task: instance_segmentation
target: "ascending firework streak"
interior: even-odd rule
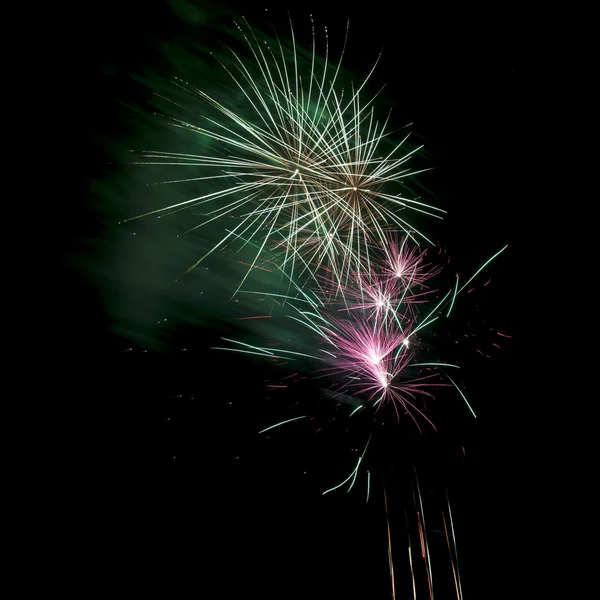
[[[249,114],[242,116],[194,85],[175,78],[175,84],[203,100],[212,116],[206,115],[196,124],[169,117],[173,125],[217,141],[228,155],[222,157],[156,151],[144,153],[143,164],[167,164],[218,171],[213,175],[187,178],[180,181],[232,182],[216,192],[207,193],[136,217],[174,212],[191,207],[204,207],[206,219],[193,229],[227,216],[237,218],[240,222],[190,268],[195,266],[216,250],[240,238],[256,242],[257,249],[254,260],[244,279],[269,246],[282,248],[281,266],[294,278],[304,273],[311,277],[315,267],[326,266],[338,282],[349,272],[362,270],[365,255],[373,241],[385,243],[387,227],[413,232],[421,239],[430,241],[404,218],[399,216],[400,211],[417,211],[439,219],[444,211],[392,190],[417,173],[406,165],[418,148],[406,150],[407,134],[389,152],[382,147],[388,136],[388,119],[381,123],[375,118],[374,97],[364,100],[361,95],[377,63],[362,84],[345,94],[340,83],[340,72],[346,41],[339,62],[330,65],[328,42],[322,69],[317,66],[314,26],[310,59],[302,57],[296,47],[293,28],[291,52],[278,42],[272,46],[257,36],[244,20],[245,28],[240,28],[251,57],[249,62],[233,51],[229,61],[221,63],[244,99]]]
[[[433,552],[428,539],[431,533],[443,535],[450,562],[453,585],[453,595],[459,600],[463,599],[458,563],[458,555],[450,502],[447,489],[445,492],[445,509],[436,507],[440,512],[443,531],[426,527],[425,512],[424,504],[416,469],[414,469],[414,479],[411,483],[412,509],[405,505],[406,531],[408,542],[408,572],[410,576],[410,585],[404,587],[411,589],[413,599],[424,597],[434,600],[434,590],[438,587],[434,584],[432,563],[436,558],[441,566],[440,553]],[[391,535],[387,493],[384,485],[384,501],[386,518],[392,597],[396,599],[396,585],[392,555],[392,539]],[[423,590],[423,595],[417,592]],[[398,549],[399,543],[394,546]],[[411,519],[408,512],[412,513]]]

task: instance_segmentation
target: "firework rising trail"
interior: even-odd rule
[[[253,263],[235,292],[240,289],[251,269],[270,246],[282,248],[281,263],[290,275],[314,273],[308,265],[326,266],[339,282],[350,271],[361,271],[369,243],[386,241],[386,228],[390,226],[429,242],[427,237],[410,223],[412,211],[440,219],[445,211],[422,202],[409,193],[397,193],[416,172],[410,169],[407,163],[419,148],[407,149],[408,135],[404,134],[389,152],[383,147],[391,133],[388,129],[388,120],[378,121],[375,115],[375,96],[364,99],[364,90],[377,64],[358,87],[341,88],[340,72],[346,41],[339,61],[331,62],[326,41],[323,68],[318,67],[314,27],[310,57],[302,56],[296,45],[292,26],[292,49],[288,49],[278,41],[272,44],[262,40],[245,21],[238,27],[246,45],[245,55],[234,51],[221,63],[244,100],[247,113],[240,114],[194,85],[175,78],[174,83],[202,101],[208,110],[196,123],[169,117],[171,125],[217,142],[223,151],[223,156],[161,151],[144,152],[140,161],[144,164],[171,165],[193,170],[187,181],[223,183],[221,188],[135,217],[166,214],[193,207],[204,211],[204,220],[192,229],[226,218],[235,218],[237,222],[192,268],[214,252],[241,238],[253,241],[256,247]]]
[[[434,600],[436,592],[444,591],[444,597],[452,597],[458,600],[463,599],[458,562],[458,554],[453,522],[451,505],[447,488],[436,493],[431,489],[426,500],[422,491],[416,467],[412,465],[413,475],[406,478],[410,481],[410,487],[403,492],[404,531],[406,535],[407,547],[400,540],[400,536],[392,536],[393,524],[400,525],[395,519],[392,509],[396,502],[387,489],[385,479],[381,482],[385,519],[391,590],[393,597],[410,597],[416,600],[423,598]],[[436,574],[443,573],[444,577],[433,580],[434,566]],[[403,528],[397,527],[398,535]]]
[[[393,600],[396,600],[395,580],[392,556],[391,537],[390,524],[389,519],[388,508],[388,504],[387,493],[384,485],[384,501],[386,521],[387,528],[388,548],[388,555],[390,575],[391,582],[392,596]]]

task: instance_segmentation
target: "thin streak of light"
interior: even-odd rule
[[[256,316],[244,317],[234,318],[234,320],[245,320],[264,319],[268,319],[273,317],[270,315],[263,315],[261,316]]]
[[[455,287],[454,292],[450,306],[447,314],[446,317],[448,317],[454,305],[454,303],[457,293],[459,279],[457,274],[455,282]]]
[[[497,252],[485,262],[483,264],[473,275],[460,289],[459,292],[466,288],[472,280],[491,262],[505,250],[508,246],[508,244],[501,249]]]
[[[357,475],[360,464],[363,459],[369,445],[373,433],[371,433],[367,442],[364,450],[362,454],[358,459],[357,463],[354,469],[346,479],[336,486],[327,490],[323,492],[323,496],[324,495],[334,490],[339,488],[352,478],[353,479],[347,491],[348,492],[352,489]]]
[[[464,394],[453,380],[452,380],[450,376],[446,374],[446,376],[451,382],[458,391],[462,397],[465,403],[475,418],[477,418],[477,416],[472,408],[469,403]]]
[[[295,417],[273,425],[266,428],[258,432],[259,434],[280,426],[293,421],[301,419],[306,418],[306,415],[303,416]]]
[[[394,570],[392,556],[391,539],[391,535],[388,512],[387,493],[384,484],[384,502],[385,508],[387,529],[388,543],[388,556],[390,573],[392,592],[392,599],[395,600],[396,598],[395,589],[395,585]]]

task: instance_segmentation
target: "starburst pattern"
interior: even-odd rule
[[[387,152],[382,145],[389,135],[388,122],[376,120],[373,97],[363,100],[364,91],[371,74],[359,86],[348,91],[341,87],[339,74],[343,55],[335,66],[330,63],[328,41],[325,46],[326,58],[322,68],[317,67],[314,27],[311,58],[300,57],[294,42],[290,53],[279,43],[273,45],[261,40],[247,24],[240,29],[252,60],[246,61],[235,51],[223,65],[245,102],[246,112],[242,115],[196,86],[176,78],[175,83],[203,101],[213,111],[196,123],[170,118],[171,124],[216,141],[223,149],[224,156],[210,156],[159,151],[143,153],[143,162],[147,164],[167,164],[219,173],[196,177],[204,181],[226,182],[222,188],[142,215],[169,213],[191,207],[202,207],[206,218],[196,228],[226,217],[234,217],[238,221],[194,266],[216,250],[237,239],[256,246],[254,265],[269,247],[280,247],[284,254],[280,262],[292,277],[300,264],[304,273],[314,273],[306,265],[326,266],[339,281],[350,270],[360,270],[363,266],[363,255],[369,243],[386,241],[386,228],[391,226],[430,241],[409,222],[406,212],[415,211],[439,218],[444,211],[420,201],[407,191],[398,193],[406,180],[419,172],[409,169],[408,162],[419,147],[407,150],[408,133]],[[397,274],[411,265],[394,264]]]

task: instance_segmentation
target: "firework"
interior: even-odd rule
[[[384,405],[393,407],[397,420],[408,414],[420,432],[422,421],[437,429],[426,413],[425,400],[432,399],[436,387],[455,387],[472,415],[477,417],[462,390],[447,373],[447,369],[457,369],[458,365],[443,361],[424,361],[419,348],[418,334],[441,318],[448,318],[457,295],[466,287],[459,287],[458,279],[446,293],[433,299],[431,292],[438,291],[424,287],[441,270],[423,262],[424,255],[413,243],[392,237],[375,252],[371,253],[369,268],[346,278],[348,283],[345,287],[331,280],[329,271],[314,277],[314,282],[322,282],[311,290],[290,281],[294,294],[272,294],[286,301],[286,316],[302,326],[312,339],[310,350],[301,348],[267,347],[227,340],[237,346],[232,351],[256,354],[275,360],[313,359],[319,365],[312,378],[324,380],[336,397],[356,397],[358,404],[353,413],[369,407],[379,411]],[[389,271],[391,256],[397,264],[409,265],[412,271],[392,278]],[[269,298],[269,293],[253,292]],[[481,267],[469,281],[480,272]]]
[[[439,219],[444,211],[420,201],[406,190],[406,180],[418,173],[407,166],[417,149],[407,149],[408,134],[387,150],[388,122],[377,120],[373,97],[363,98],[371,73],[359,86],[343,89],[340,83],[341,60],[332,66],[327,43],[324,62],[319,68],[313,27],[312,51],[307,58],[299,52],[294,41],[291,49],[260,39],[247,24],[239,28],[247,47],[247,56],[236,52],[221,63],[245,104],[242,112],[196,86],[176,78],[175,84],[201,100],[207,111],[196,123],[169,117],[171,125],[216,142],[218,150],[212,155],[158,151],[143,153],[143,164],[165,164],[193,170],[192,176],[180,181],[196,182],[202,187],[197,196],[138,216],[167,214],[194,207],[204,212],[204,219],[190,230],[216,222],[225,223],[223,235],[191,268],[232,243],[253,249],[247,272],[233,293],[257,294],[272,299],[292,322],[299,324],[310,348],[297,345],[255,344],[223,338],[230,346],[217,349],[260,356],[273,361],[309,360],[318,362],[312,378],[321,380],[334,397],[351,397],[355,402],[349,417],[362,410],[375,414],[389,406],[399,423],[407,415],[421,432],[422,422],[436,430],[424,404],[438,387],[455,387],[471,413],[476,416],[462,390],[445,370],[459,367],[448,362],[427,360],[420,354],[419,333],[441,318],[449,317],[458,296],[502,249],[483,264],[471,278],[462,283],[457,276],[444,294],[428,285],[442,270],[427,262],[427,251],[419,244],[432,242],[413,225],[411,210]],[[417,525],[407,536],[413,595],[417,597],[413,562],[420,553],[427,589],[433,599],[433,582],[420,488],[417,479],[413,494]],[[241,289],[253,269],[281,274],[280,284],[275,292]],[[447,512],[441,515],[450,554],[457,599],[462,597],[456,558],[449,502]],[[372,428],[351,473],[340,483],[322,493],[355,485],[373,435]],[[392,595],[396,595],[387,493],[384,489]],[[303,413],[263,428],[260,434],[310,417]],[[215,191],[205,191],[206,184],[221,186]],[[370,474],[367,470],[367,502],[370,494]],[[270,319],[272,314],[239,319]]]
[[[431,296],[439,290],[426,288],[427,283],[442,270],[424,262],[425,253],[412,241],[391,236],[379,246],[371,249],[369,261],[361,270],[345,277],[345,284],[332,280],[330,270],[323,267],[313,276],[314,288],[308,289],[289,279],[290,294],[259,292],[246,292],[281,298],[287,305],[286,316],[302,326],[312,339],[310,350],[301,348],[265,347],[227,339],[237,347],[220,349],[260,355],[275,360],[289,360],[312,359],[319,365],[312,378],[323,380],[334,393],[333,397],[354,397],[358,402],[352,414],[368,407],[377,411],[386,406],[392,406],[399,422],[404,414],[410,417],[420,432],[423,421],[436,430],[435,425],[426,413],[425,400],[433,399],[435,388],[454,387],[471,414],[476,414],[461,388],[446,371],[460,367],[450,362],[425,360],[419,348],[419,333],[440,319],[449,318],[457,297],[467,286],[502,250],[489,259],[461,287],[458,276],[444,295]]]
[[[361,270],[363,248],[374,241],[385,243],[387,227],[391,226],[427,241],[426,236],[414,228],[405,212],[416,211],[439,219],[444,211],[422,202],[408,192],[397,193],[416,172],[408,167],[408,161],[419,148],[407,149],[408,133],[389,151],[383,148],[389,134],[387,119],[381,123],[375,116],[374,97],[363,99],[364,90],[373,70],[357,88],[342,89],[340,79],[343,50],[339,62],[331,65],[327,41],[323,66],[318,68],[314,25],[311,56],[301,56],[294,41],[290,52],[279,42],[273,45],[262,39],[245,23],[239,29],[246,43],[248,59],[234,51],[222,64],[245,103],[246,112],[242,115],[196,86],[178,79],[174,83],[202,101],[208,110],[197,124],[169,117],[170,124],[218,142],[223,150],[223,157],[160,151],[142,153],[144,164],[167,164],[192,169],[199,175],[187,177],[186,181],[225,183],[220,189],[139,216],[157,215],[194,207],[204,209],[205,219],[192,229],[232,216],[237,222],[194,266],[215,251],[236,240],[251,240],[256,248],[253,266],[270,246],[282,248],[281,263],[292,277],[299,265],[327,266],[339,280],[350,270]],[[403,264],[394,264],[396,274]],[[303,268],[309,276],[314,270]]]

